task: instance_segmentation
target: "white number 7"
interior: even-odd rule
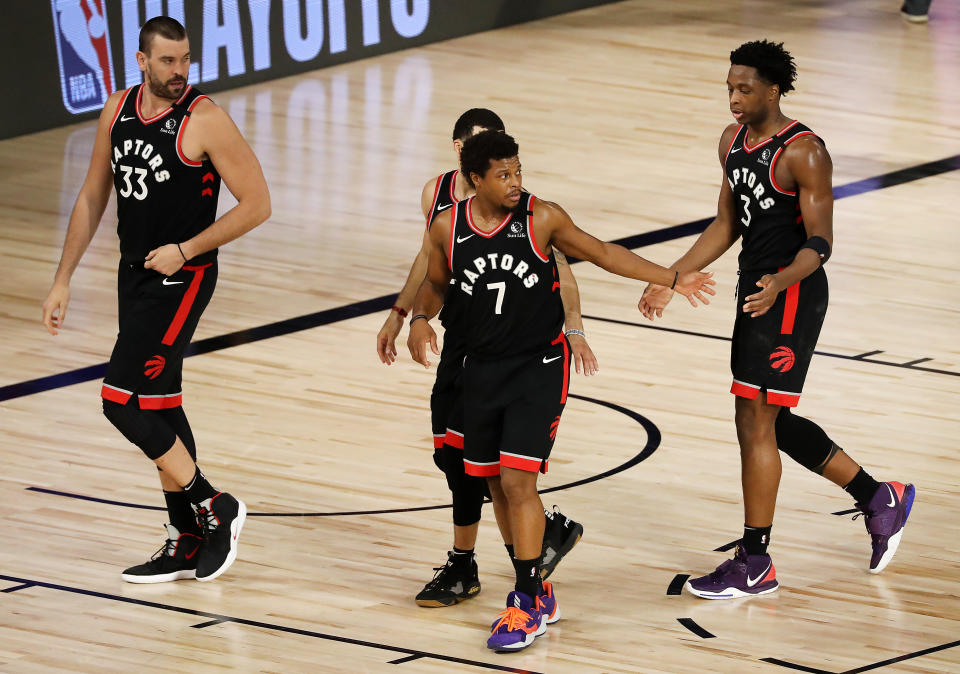
[[[487,283],[487,289],[493,290],[497,290],[498,294],[495,309],[495,313],[498,315],[502,314],[502,307],[505,290],[505,282]]]

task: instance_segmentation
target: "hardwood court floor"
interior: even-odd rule
[[[202,340],[323,311],[279,335],[250,342],[251,332],[186,361],[184,389],[204,468],[214,483],[243,496],[251,510],[236,565],[217,582],[135,586],[120,581],[119,570],[144,560],[161,542],[162,513],[128,505],[161,506],[154,470],[100,416],[98,369],[114,342],[116,241],[112,206],[76,276],[65,331],[49,338],[37,320],[59,255],[69,210],[87,167],[93,122],[0,142],[0,359],[0,670],[401,671],[694,672],[858,671],[937,672],[960,671],[960,539],[957,523],[960,357],[956,287],[960,133],[960,8],[937,0],[929,26],[906,25],[896,2],[677,0],[669,3],[625,2],[217,94],[259,155],[272,190],[272,220],[222,251],[220,286],[195,338]],[[670,263],[693,241],[655,233],[714,214],[720,177],[715,145],[728,118],[724,84],[729,50],[759,36],[784,40],[799,64],[798,89],[783,106],[822,135],[833,155],[837,188],[855,183],[836,204],[831,306],[800,407],[878,478],[915,482],[919,496],[900,553],[883,575],[866,574],[870,543],[860,522],[835,514],[853,507],[843,492],[786,461],[772,549],[783,588],[774,596],[727,604],[667,593],[676,575],[708,572],[730,553],[712,551],[736,539],[742,519],[727,360],[736,266],[734,252],[716,263],[719,295],[708,309],[675,305],[651,328],[634,309],[643,286],[577,264],[587,331],[602,368],[599,377],[576,378],[544,488],[570,484],[644,459],[605,478],[543,496],[585,524],[585,538],[554,576],[564,618],[527,652],[499,657],[484,650],[485,630],[510,586],[512,573],[487,508],[478,547],[483,593],[455,609],[421,610],[412,601],[450,545],[449,509],[403,510],[445,504],[449,493],[431,461],[427,398],[433,374],[402,360],[387,370],[372,348],[385,313],[341,307],[397,292],[418,244],[422,225],[416,200],[424,180],[452,167],[449,131],[462,110],[479,105],[496,109],[520,143],[527,188],[564,206],[581,226],[607,240],[647,233],[661,241],[640,253]],[[857,183],[952,156],[941,170]],[[31,394],[12,385],[39,378]]]

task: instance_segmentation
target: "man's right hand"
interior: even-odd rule
[[[395,341],[402,328],[403,322],[403,318],[397,311],[391,310],[377,336],[377,353],[382,363],[389,365],[396,359],[397,355]]]
[[[430,367],[430,363],[427,359],[427,351],[426,346],[428,342],[431,350],[434,354],[439,356],[440,352],[437,345],[437,335],[427,320],[422,318],[411,323],[407,343],[412,357],[414,361],[426,367]]]
[[[70,296],[69,285],[55,282],[42,306],[42,321],[51,335],[57,335],[59,330],[62,329]]]
[[[644,291],[638,304],[638,308],[645,317],[652,321],[656,317],[661,319],[663,310],[673,297],[674,293],[669,287],[650,283]]]

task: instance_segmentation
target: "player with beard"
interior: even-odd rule
[[[246,515],[244,502],[213,487],[196,465],[196,445],[182,406],[181,378],[184,353],[217,282],[217,248],[247,232],[270,216],[270,197],[258,160],[227,114],[187,82],[191,48],[184,27],[169,17],[154,17],[141,28],[137,62],[144,75],[144,83],[111,95],[101,113],[88,173],[73,209],[55,281],[43,305],[43,322],[53,336],[63,327],[68,304],[70,280],[102,218],[113,185],[116,190],[121,259],[118,272],[119,331],[101,391],[104,416],[157,465],[169,517],[167,540],[150,561],[125,570],[120,577],[131,583],[155,583],[183,579],[212,580],[227,570],[236,557],[238,537]],[[217,220],[216,213],[221,179],[238,201],[237,205]]]

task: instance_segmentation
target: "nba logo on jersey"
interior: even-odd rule
[[[114,76],[105,6],[106,0],[51,0],[55,36],[59,61],[62,96],[66,109],[74,114],[101,108],[114,89]]]

